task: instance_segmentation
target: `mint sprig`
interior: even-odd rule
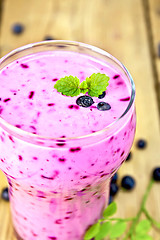
[[[147,187],[141,203],[140,208],[137,214],[134,218],[113,218],[112,216],[116,213],[117,209],[117,206],[115,202],[113,202],[104,210],[102,214],[102,218],[98,220],[98,222],[91,226],[86,232],[84,238],[84,240],[90,240],[95,237],[95,240],[101,240],[105,238],[105,237],[109,237],[109,239],[113,239],[115,240],[118,238],[123,236],[122,240],[153,240],[153,238],[147,233],[150,231],[151,227],[152,226],[160,230],[160,224],[156,220],[151,217],[146,208],[146,202],[154,182],[156,182],[152,179],[151,179]],[[140,220],[142,213],[146,218],[147,219]],[[127,229],[127,222],[131,222],[131,224],[128,230]]]
[[[104,74],[98,73],[93,73],[89,78],[88,76],[84,82],[83,80],[80,84],[80,80],[76,77],[71,76],[66,76],[58,80],[54,86],[55,89],[58,89],[56,90],[64,95],[73,97],[76,96],[77,96],[81,93],[85,94],[86,93],[92,97],[97,97],[103,93],[105,90],[106,92],[107,87],[109,84],[109,77]]]

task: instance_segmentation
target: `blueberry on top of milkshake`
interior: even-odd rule
[[[106,93],[105,91],[97,97],[100,99],[101,99],[105,97]]]
[[[108,103],[104,102],[99,102],[97,105],[98,110],[103,111],[110,110],[111,108],[111,107]]]
[[[94,103],[93,99],[89,96],[83,95],[85,96],[80,96],[79,99],[78,97],[76,101],[77,105],[84,107],[88,107],[92,105]]]

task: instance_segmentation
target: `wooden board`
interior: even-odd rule
[[[118,209],[117,216],[122,217],[133,217],[137,211],[139,206],[153,168],[160,165],[160,148],[159,121],[157,95],[155,85],[155,80],[153,61],[152,55],[150,49],[152,43],[148,37],[148,31],[145,14],[150,14],[144,5],[144,1],[138,0],[111,0],[77,0],[79,1],[71,0],[4,0],[3,3],[1,27],[1,37],[0,42],[1,56],[15,48],[31,42],[42,41],[46,35],[50,35],[57,39],[66,39],[79,41],[95,45],[106,50],[119,59],[128,68],[132,75],[136,85],[137,130],[134,144],[132,149],[133,157],[132,161],[124,164],[119,171],[120,179],[123,175],[130,174],[136,178],[136,189],[130,193],[120,191],[118,195],[115,199],[118,204]],[[0,240],[14,240],[9,211],[9,206],[1,200],[0,203]],[[157,183],[152,190],[152,194],[148,200],[147,205],[151,215],[160,222],[160,193],[159,186]],[[24,34],[17,36],[12,34],[11,27],[16,22],[24,23],[25,29]],[[141,151],[136,148],[136,141],[140,138],[147,140],[148,145],[146,149]],[[153,37],[155,46],[158,38],[156,30],[160,25],[155,22],[158,20],[152,20],[154,32]],[[7,184],[1,172],[0,179],[0,189]],[[159,240],[159,232],[151,230],[151,234],[155,240]],[[156,3],[156,0],[150,0],[150,6],[154,7],[153,2]]]
[[[151,30],[153,41],[153,47],[155,60],[157,65],[157,68],[159,80],[160,83],[160,0],[149,0],[148,9],[149,7],[149,16],[151,24]]]
[[[155,85],[157,96],[158,103],[159,105],[159,110],[160,108],[160,30],[159,26],[160,22],[160,0],[141,0],[143,1],[144,11],[144,16],[146,24],[148,39],[151,57],[152,57],[152,69],[155,81]],[[160,115],[160,110],[159,113]]]

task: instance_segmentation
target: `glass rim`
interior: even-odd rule
[[[93,133],[88,134],[80,136],[72,137],[64,137],[66,138],[58,137],[49,137],[37,134],[32,133],[19,128],[9,123],[4,119],[0,116],[0,123],[6,127],[7,127],[7,132],[9,128],[10,129],[15,133],[23,137],[28,137],[33,139],[44,140],[50,140],[59,141],[64,140],[62,141],[82,139],[90,137],[100,135],[108,131],[116,125],[119,121],[121,119],[126,115],[132,106],[134,102],[135,98],[135,85],[132,77],[126,67],[116,58],[106,51],[98,47],[88,44],[76,41],[64,40],[45,40],[47,41],[43,41],[27,44],[23,46],[17,48],[11,51],[5,55],[1,58],[0,59],[0,65],[6,60],[16,54],[25,50],[33,48],[38,46],[40,47],[46,45],[51,45],[56,46],[56,44],[65,45],[76,47],[81,47],[83,48],[104,56],[105,57],[107,57],[112,60],[121,67],[121,68],[125,73],[127,77],[130,81],[131,87],[131,92],[130,99],[129,103],[127,107],[120,117],[119,117],[110,124],[104,128]]]

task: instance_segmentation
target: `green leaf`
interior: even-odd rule
[[[100,228],[98,233],[95,237],[95,240],[101,240],[106,236],[108,235],[112,226],[111,222],[103,222],[105,223],[101,223]]]
[[[125,232],[127,224],[126,226],[126,222],[119,221],[117,222],[113,225],[112,226],[112,227],[109,234],[111,239],[113,239],[119,237]]]
[[[64,95],[74,97],[72,96],[76,96],[80,94],[79,83],[80,85],[80,80],[76,77],[74,77],[70,75],[71,76],[67,76],[58,80],[54,86],[55,89],[57,89],[57,91],[62,93]]]
[[[103,217],[106,219],[111,216],[115,214],[117,210],[117,206],[115,202],[113,202],[109,205],[108,206],[103,212]]]
[[[136,229],[136,233],[140,234],[141,232],[141,234],[146,233],[150,230],[151,226],[151,224],[149,220],[145,219],[143,220],[142,220],[137,224]]]
[[[100,223],[99,222],[94,224],[86,231],[84,238],[84,240],[89,240],[96,236],[99,231],[100,227]]]
[[[104,74],[98,73],[93,73],[92,75],[80,84],[80,80],[76,77],[71,76],[67,76],[58,80],[54,86],[55,89],[57,89],[57,91],[62,93],[64,95],[73,97],[78,95],[81,93],[85,94],[87,91],[89,95],[93,97],[97,97],[103,93],[106,89],[109,84],[108,81],[109,81],[109,77]]]
[[[88,88],[87,83],[88,82],[84,81],[82,83],[81,81],[80,88],[80,92],[84,94],[88,91]]]
[[[109,84],[109,77],[104,74],[98,73],[94,73],[88,78],[86,78],[87,85],[89,90],[88,89],[88,94],[92,97],[97,97],[103,93],[106,89]]]
[[[150,235],[146,234],[137,234],[134,236],[134,240],[153,240],[153,239]]]

